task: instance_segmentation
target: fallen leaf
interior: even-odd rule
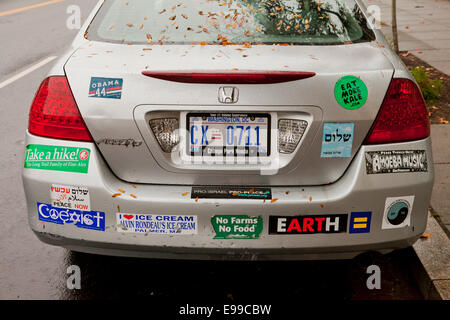
[[[188,193],[189,192],[186,192],[182,193],[182,196],[186,196]]]
[[[114,198],[118,196],[121,196],[121,193],[116,193],[111,196]]]
[[[136,196],[134,194],[130,194],[131,197],[136,198]]]
[[[312,201],[312,197],[310,195],[309,200],[311,203]]]
[[[288,195],[290,194],[290,191],[286,191],[285,194]]]
[[[125,193],[125,191],[119,188],[118,190],[122,193]]]
[[[198,202],[199,198],[197,197],[196,196],[195,202]]]
[[[118,204],[117,207],[118,212],[120,212],[120,206]]]
[[[424,233],[419,237],[423,239],[428,239],[432,237],[430,233]]]
[[[271,200],[271,203],[273,203],[277,201],[278,199],[279,198],[275,198]]]

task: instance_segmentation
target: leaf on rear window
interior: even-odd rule
[[[114,198],[118,196],[121,196],[121,193],[116,193],[111,196]]]
[[[188,195],[188,192],[184,192],[183,194],[182,192],[182,196],[184,196]]]
[[[177,15],[173,15],[175,16],[169,17],[169,20],[175,20],[176,16]]]
[[[136,196],[134,194],[130,194],[131,197],[136,198]]]
[[[127,27],[133,27],[133,24],[126,24]]]
[[[124,190],[119,188],[118,190],[122,193],[126,193],[125,192]]]
[[[167,11],[165,10],[167,9],[164,9],[160,11],[159,14],[161,14]]]

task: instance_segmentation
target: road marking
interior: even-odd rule
[[[64,1],[65,0],[50,0],[52,1],[48,1],[24,7],[6,11],[0,12],[0,17],[24,11],[31,9],[48,5]]]
[[[6,86],[23,77],[48,63],[57,58],[57,56],[50,56],[40,62],[39,62],[25,70],[10,78],[0,83],[0,89]]]

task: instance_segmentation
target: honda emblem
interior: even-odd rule
[[[220,103],[230,104],[235,103],[238,101],[239,96],[239,92],[238,88],[234,87],[219,87],[218,99]]]

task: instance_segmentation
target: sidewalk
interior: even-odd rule
[[[400,51],[411,51],[414,55],[428,63],[442,72],[450,75],[450,0],[397,0],[397,19],[399,43],[399,47]],[[367,6],[374,5],[378,5],[381,9],[381,13],[382,31],[388,40],[392,41],[391,20],[391,8],[392,0],[363,0]]]

